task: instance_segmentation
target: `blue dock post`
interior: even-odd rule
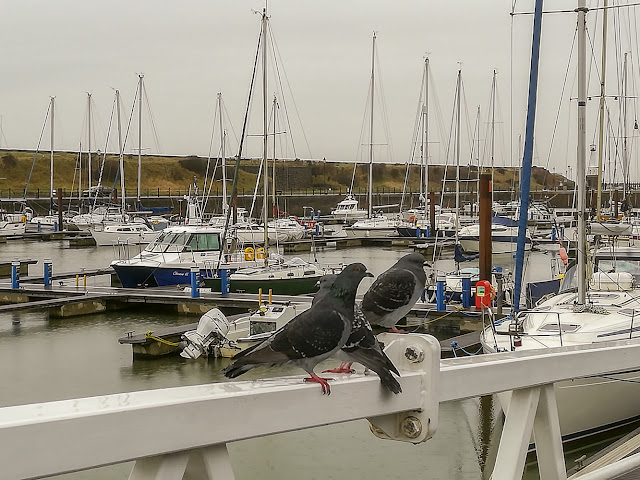
[[[421,234],[421,229],[419,225],[417,225],[416,228],[416,238],[420,238]]]
[[[51,287],[52,265],[52,260],[49,258],[45,258],[44,261],[44,286],[47,287]]]
[[[191,298],[199,298],[198,279],[199,271],[199,267],[195,266],[191,268],[190,272],[191,288]]]
[[[37,231],[38,233],[41,232],[41,223],[42,222],[38,221],[37,226]]]
[[[436,294],[436,307],[437,311],[445,311],[446,307],[445,306],[445,300],[444,289],[446,277],[442,276],[438,276],[436,281],[437,285]]]
[[[19,287],[20,264],[20,261],[16,260],[14,260],[11,264],[11,288],[14,289],[18,289]]]
[[[462,273],[462,307],[467,308],[471,306],[471,274],[467,273]]]
[[[553,227],[551,229],[551,238],[554,243],[557,239],[556,234],[556,229],[557,228]]]
[[[319,223],[316,222],[315,225],[315,235],[318,236],[319,236]]]
[[[226,269],[220,269],[219,274],[221,282],[221,293],[224,295],[228,295],[229,291],[229,283],[228,270]]]
[[[56,220],[53,224],[54,233],[55,232],[59,231],[58,230],[58,224]]]
[[[430,226],[426,226],[424,236],[427,238],[431,237],[431,231]]]

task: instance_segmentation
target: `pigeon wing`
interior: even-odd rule
[[[416,276],[410,271],[403,269],[390,270],[380,275],[363,297],[362,306],[363,311],[373,313],[375,316],[382,317],[394,311],[407,305],[411,300],[417,284]]]

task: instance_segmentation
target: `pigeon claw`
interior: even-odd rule
[[[408,333],[407,331],[400,329],[396,328],[396,326],[393,326],[390,330],[389,328],[389,333]]]
[[[329,395],[331,394],[331,390],[330,386],[328,382],[329,378],[323,378],[319,377],[315,374],[310,374],[312,375],[308,378],[304,378],[305,383],[306,382],[310,382],[319,383],[321,386],[323,395],[325,394]]]
[[[342,362],[339,367],[332,369],[323,371],[323,373],[334,373],[341,374],[339,373],[353,374],[357,372],[351,368],[352,363],[346,363]]]

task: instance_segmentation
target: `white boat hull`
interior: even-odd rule
[[[0,236],[17,236],[24,235],[26,231],[26,223],[22,222],[0,221]]]

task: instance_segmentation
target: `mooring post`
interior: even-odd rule
[[[219,274],[221,282],[221,291],[222,295],[228,295],[229,291],[229,283],[228,270],[226,269],[220,269]]]
[[[191,298],[199,298],[198,280],[199,268],[200,267],[194,266],[190,269],[191,296]]]
[[[52,260],[49,258],[45,258],[44,261],[44,287],[51,287],[52,265]]]
[[[556,228],[554,227],[552,227],[551,230],[551,239],[554,243],[557,239],[556,232]]]
[[[18,289],[19,287],[19,279],[20,271],[19,273],[20,267],[20,261],[16,260],[14,260],[11,264],[11,288],[14,289]]]
[[[471,274],[467,273],[462,273],[462,307],[467,308],[471,306]]]
[[[492,221],[492,204],[491,197],[492,187],[490,174],[481,174],[479,182],[479,221],[480,225],[479,246],[479,279],[491,281],[492,257],[492,237],[491,233]]]
[[[421,235],[421,230],[419,225],[417,225],[416,228],[416,238],[418,238],[419,239]]]
[[[435,207],[435,192],[431,191],[429,194],[430,214],[429,212],[430,224],[430,229],[429,236],[434,234],[436,231]]]
[[[446,307],[445,308],[444,288],[446,277],[444,276],[438,276],[436,280],[436,307],[437,311],[445,311]]]

